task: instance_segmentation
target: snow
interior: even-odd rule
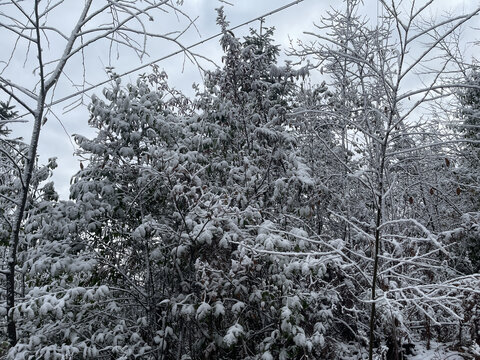
[[[225,67],[206,74],[204,88],[192,99],[186,99],[158,79],[159,73],[123,88],[117,78],[104,93],[106,101],[92,97],[90,124],[98,131],[92,140],[76,136],[85,163],[72,181],[71,202],[55,201],[52,186],[40,187],[50,174],[49,168],[37,167],[21,231],[17,262],[17,304],[11,311],[19,329],[19,344],[12,350],[31,358],[64,357],[75,351],[93,359],[98,352],[117,359],[156,357],[155,351],[176,358],[198,357],[288,359],[295,355],[316,358],[322,353],[347,359],[366,358],[371,304],[376,303],[377,359],[386,354],[392,333],[403,340],[423,336],[425,322],[435,328],[431,339],[453,341],[459,332],[459,322],[464,323],[463,336],[472,342],[478,314],[479,262],[472,247],[478,241],[478,204],[468,191],[461,157],[440,144],[433,151],[426,146],[430,131],[439,139],[433,123],[417,124],[407,119],[412,128],[404,129],[401,116],[409,114],[398,94],[382,87],[396,77],[389,63],[392,50],[388,32],[376,35],[352,18],[328,28],[334,40],[317,55],[332,79],[317,92],[293,81],[308,74],[307,67],[295,71],[291,63],[281,66],[274,59],[278,49],[263,37],[243,42],[224,29]],[[8,202],[17,196],[21,187],[15,168],[12,177],[0,174],[4,220],[0,219],[2,250],[8,250],[9,218],[16,208]],[[461,348],[433,342],[430,351],[419,341],[412,359],[455,359],[478,353],[478,348]],[[373,53],[386,55],[376,74],[364,59]],[[341,63],[362,67],[366,74],[341,74]],[[334,50],[337,43],[355,46],[355,52]],[[453,161],[445,166],[441,152],[449,150]],[[445,323],[452,327],[446,335],[436,329]],[[345,40],[346,30],[359,32]],[[227,28],[219,9],[219,25]],[[389,108],[398,129],[386,115]],[[6,260],[16,252],[3,251]]]
[[[463,360],[471,358],[471,354],[466,354],[465,351],[460,352],[452,349],[455,346],[447,344],[442,344],[432,341],[430,350],[426,350],[426,344],[422,342],[415,343],[415,355],[409,356],[407,360]]]
[[[240,324],[236,323],[227,330],[227,334],[224,336],[223,341],[227,346],[230,346],[236,343],[237,343],[238,339],[241,335],[243,335],[244,331],[243,327]]]
[[[211,306],[208,303],[204,302],[202,303],[201,303],[197,310],[196,314],[198,320],[202,320],[209,314],[211,310]]]

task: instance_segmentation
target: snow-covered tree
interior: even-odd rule
[[[0,293],[1,298],[4,302],[6,298],[6,286],[8,278],[8,270],[7,266],[9,238],[13,227],[12,216],[14,213],[18,194],[21,190],[22,184],[20,175],[26,151],[26,145],[19,139],[12,139],[10,136],[11,132],[9,128],[10,123],[16,114],[11,105],[0,102],[0,199],[0,249],[2,262],[1,265],[1,279],[2,289]],[[1,353],[8,347],[8,343],[4,343],[2,338]]]
[[[56,214],[53,209],[58,198],[51,182],[45,182],[51,174],[56,165],[55,159],[50,159],[46,166],[35,165],[32,175],[31,184],[31,191],[25,207],[25,215],[22,222],[22,235],[19,239],[17,262],[14,275],[15,281],[15,292],[21,300],[8,313],[3,306],[2,314],[8,316],[10,320],[16,323],[19,335],[22,340],[33,341],[28,346],[38,348],[40,343],[51,344],[48,332],[43,332],[44,328],[51,327],[47,330],[52,332],[52,324],[40,325],[46,323],[45,318],[39,319],[47,305],[43,306],[47,286],[55,289],[55,280],[54,276],[66,263],[61,264],[59,260],[67,257],[69,253],[69,246],[58,246],[62,243],[52,241],[52,236],[59,238],[64,242],[71,229],[61,229],[61,225],[68,217],[64,214]],[[21,174],[26,159],[28,146],[20,139],[11,138],[7,126],[10,121],[16,116],[11,107],[2,103],[0,113],[0,128],[1,132],[0,145],[0,165],[2,169],[0,184],[1,217],[0,224],[0,249],[2,261],[2,285],[5,290],[9,274],[8,269],[8,255],[9,241],[13,226],[11,220],[23,185]],[[17,348],[10,349],[9,358],[17,358],[23,353],[22,349],[27,344],[18,344]],[[1,350],[2,356],[6,355],[8,347],[8,341],[3,341],[7,332],[3,332]],[[38,353],[30,352],[37,358],[43,358],[48,346]],[[5,299],[7,293],[2,289],[1,298]],[[50,292],[48,298],[55,299]],[[65,263],[72,262],[71,257]],[[53,276],[46,276],[51,271]]]
[[[289,131],[286,114],[290,109],[290,96],[295,87],[294,78],[306,75],[306,70],[276,65],[278,48],[271,43],[271,29],[261,35],[254,32],[241,41],[229,32],[221,10],[218,20],[223,32],[221,43],[225,51],[224,68],[206,74],[205,90],[199,90],[193,105],[170,95],[160,75],[142,78],[123,89],[118,78],[113,88],[104,90],[105,101],[96,97],[92,100],[90,124],[99,131],[92,141],[80,136],[76,137],[82,153],[89,161],[74,178],[70,194],[83,220],[81,239],[93,253],[97,264],[89,279],[91,285],[106,286],[109,290],[106,300],[90,311],[103,326],[90,327],[89,347],[97,347],[99,355],[122,357],[137,355],[146,358],[289,358],[309,354],[320,356],[325,350],[325,338],[333,317],[332,309],[339,299],[335,286],[326,280],[334,278],[342,259],[333,251],[323,251],[301,227],[310,214],[309,198],[313,187],[310,171],[298,153],[295,137]]]
[[[221,29],[222,67],[205,73],[204,85],[195,85],[196,94],[192,100],[167,85],[167,75],[156,67],[133,84],[123,85],[119,77],[111,72],[111,87],[91,99],[89,124],[97,131],[93,139],[75,135],[82,161],[79,172],[72,178],[70,201],[59,201],[52,184],[46,181],[56,165],[54,158],[41,168],[31,156],[32,147],[6,138],[5,126],[13,115],[7,106],[0,107],[0,205],[0,248],[7,291],[0,294],[10,299],[4,312],[8,319],[10,350],[1,353],[8,358],[163,359],[218,359],[363,358],[377,355],[400,359],[402,342],[434,338],[478,343],[478,260],[475,256],[480,219],[474,191],[477,185],[474,161],[476,151],[477,75],[458,81],[448,39],[479,10],[435,23],[422,17],[428,6],[381,2],[383,18],[374,26],[357,14],[361,2],[347,0],[345,12],[332,10],[312,34],[317,42],[302,45],[294,54],[311,60],[305,68],[278,63],[279,49],[273,42],[273,29],[262,28],[240,39],[234,36],[221,8],[216,19]],[[441,123],[442,102],[459,90],[462,139]],[[22,196],[26,196],[16,241],[12,242],[12,218]],[[324,82],[310,86],[303,80],[314,67],[320,69]],[[23,168],[33,167],[26,186]],[[5,79],[3,89],[16,99]],[[7,250],[16,251],[13,263]],[[470,150],[462,159],[458,152]],[[428,105],[431,112],[418,109]]]
[[[145,3],[141,1],[98,1],[88,0],[84,2],[53,2],[36,0],[29,3],[10,1],[3,3],[0,11],[1,27],[7,34],[1,61],[0,91],[5,94],[26,113],[25,118],[31,120],[31,138],[28,143],[28,149],[24,156],[21,174],[17,174],[21,187],[14,200],[14,212],[9,215],[12,226],[10,233],[6,291],[6,308],[9,315],[16,304],[16,285],[15,269],[17,265],[17,253],[23,233],[22,228],[33,186],[32,182],[41,130],[47,119],[48,112],[53,110],[49,104],[59,100],[54,90],[66,84],[81,88],[80,95],[85,92],[87,56],[90,50],[100,42],[106,42],[109,46],[108,62],[110,63],[115,52],[119,55],[121,47],[130,50],[141,58],[147,54],[147,40],[159,39],[179,43],[178,37],[172,29],[152,30],[147,25],[149,21],[154,21],[154,16],[160,15],[173,11],[191,21],[185,13],[177,10],[178,5],[167,1],[156,0]],[[67,65],[71,63],[72,58],[77,58],[84,69],[83,79],[78,82],[68,75],[69,71]],[[10,347],[17,343],[17,333],[16,324],[10,315],[6,318]],[[25,55],[25,61],[17,61],[13,60],[21,50]],[[31,77],[17,77],[19,71],[25,74],[33,73]],[[72,14],[76,14],[75,19],[64,19]],[[79,6],[73,10],[67,3]]]
[[[398,340],[413,335],[410,329],[414,322],[427,318],[436,324],[459,319],[454,314],[461,311],[461,301],[469,292],[457,291],[457,300],[446,297],[450,285],[437,285],[436,297],[428,296],[432,283],[445,284],[460,274],[452,268],[438,265],[448,261],[451,244],[442,242],[446,238],[435,233],[450,229],[454,221],[446,221],[452,211],[458,226],[461,213],[450,201],[458,190],[452,186],[454,175],[448,165],[448,155],[440,154],[441,126],[425,125],[425,118],[417,119],[418,109],[451,94],[460,83],[447,79],[454,69],[447,40],[456,30],[476,14],[479,10],[452,19],[424,24],[418,21],[428,7],[414,3],[408,9],[399,3],[381,3],[383,17],[374,27],[354,14],[359,2],[347,1],[345,14],[335,10],[311,34],[318,41],[301,45],[295,53],[303,58],[312,55],[327,76],[327,87],[331,94],[330,107],[322,104],[324,114],[318,109],[305,109],[305,113],[322,119],[331,114],[332,129],[344,129],[337,136],[338,141],[330,151],[345,173],[342,202],[331,202],[326,210],[335,215],[337,222],[348,224],[352,240],[348,248],[348,257],[361,265],[365,275],[371,278],[369,287],[359,287],[355,298],[370,299],[369,342],[369,358],[373,358],[373,351],[384,340],[390,342],[393,352],[398,354]],[[418,72],[423,72],[420,86],[412,88]],[[348,184],[353,184],[355,196],[349,198]],[[416,315],[411,323],[407,323],[406,312]],[[414,43],[423,49],[412,55]],[[380,327],[383,331],[376,333],[375,327]],[[430,39],[420,45],[421,39]],[[439,174],[442,169],[447,175]]]

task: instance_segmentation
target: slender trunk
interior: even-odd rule
[[[343,63],[342,72],[341,95],[343,110],[348,120],[350,120],[350,111],[347,106],[347,86],[348,80],[347,73],[348,69],[347,56],[347,50],[350,44],[350,29],[352,14],[351,0],[346,1],[346,15],[347,16],[346,23],[345,48],[343,51],[345,55]],[[347,165],[349,161],[348,150],[348,134],[347,123],[344,123],[342,129],[341,137],[343,154],[343,160]],[[348,200],[349,192],[349,184],[348,171],[346,167],[343,167],[343,185],[342,183],[343,198]],[[343,235],[343,240],[350,245],[350,236],[350,226],[348,222],[344,222]],[[350,209],[349,202],[345,200],[346,208],[346,216],[348,220],[350,217]]]
[[[13,309],[15,305],[15,269],[17,262],[17,251],[22,221],[25,213],[29,190],[32,177],[36,157],[41,126],[44,110],[46,93],[45,80],[43,69],[42,52],[40,39],[39,16],[39,0],[35,1],[35,23],[37,44],[37,54],[39,63],[40,79],[40,93],[37,102],[37,107],[34,114],[34,121],[31,139],[26,160],[23,176],[23,186],[20,195],[20,200],[15,212],[14,225],[10,239],[8,261],[7,292],[7,334],[10,346],[15,346],[17,342],[16,325],[13,313]]]
[[[478,317],[476,317],[474,321],[474,336],[472,337],[477,344],[480,345],[480,338],[479,333],[480,335],[480,330],[478,324],[479,324]]]
[[[379,163],[378,174],[378,178],[377,197],[378,201],[376,218],[375,239],[375,245],[374,260],[373,275],[371,289],[371,298],[372,304],[371,309],[369,329],[369,360],[373,360],[373,348],[375,327],[376,305],[376,285],[378,273],[379,261],[379,250],[381,243],[381,227],[384,209],[384,188],[386,160],[386,154],[390,133],[392,129],[393,120],[397,109],[397,96],[401,78],[399,77],[390,97],[392,101],[391,106],[388,112],[384,137],[379,150],[379,157],[375,161]],[[401,62],[397,73],[401,75]]]
[[[17,264],[17,250],[19,241],[21,226],[25,213],[37,151],[41,127],[45,109],[46,95],[49,89],[52,88],[60,76],[71,52],[72,48],[85,19],[93,0],[88,0],[72,33],[64,50],[63,57],[58,63],[55,69],[47,80],[45,75],[42,53],[39,4],[41,0],[35,0],[34,11],[34,22],[39,74],[40,82],[40,87],[36,110],[33,112],[34,120],[32,133],[25,165],[23,172],[23,186],[19,195],[19,203],[15,211],[12,232],[10,237],[8,261],[8,271],[6,289],[7,311],[7,334],[10,346],[15,346],[17,342],[16,325],[13,315],[13,309],[15,306],[15,268]]]
[[[430,321],[426,314],[425,316],[425,322],[426,340],[426,349],[429,350],[430,350],[431,346],[431,334]]]
[[[458,345],[460,346],[462,345],[463,331],[462,321],[460,319],[459,322],[459,326],[458,341]]]
[[[156,306],[155,295],[155,291],[156,293],[153,277],[151,266],[150,253],[149,245],[146,239],[145,250],[145,256],[147,276],[146,283],[147,303],[147,307],[148,311],[147,316],[149,327],[150,337],[149,341],[153,341],[154,335],[157,330],[158,319]]]
[[[16,330],[16,326],[12,310],[15,305],[15,269],[17,262],[17,250],[19,241],[21,226],[25,211],[28,197],[30,183],[32,178],[34,165],[37,152],[38,142],[40,133],[41,121],[43,114],[43,100],[39,100],[39,104],[35,116],[32,136],[29,147],[27,159],[24,170],[23,177],[24,186],[21,191],[20,198],[20,202],[15,212],[15,217],[13,230],[10,238],[8,262],[7,289],[7,332],[10,346],[15,346],[17,342]]]
[[[375,237],[375,244],[374,261],[373,276],[371,288],[371,297],[372,303],[371,308],[369,330],[369,360],[373,360],[373,351],[374,335],[375,321],[376,305],[375,301],[376,295],[376,286],[378,271],[378,262],[379,258],[378,256],[379,252],[380,238],[380,227],[382,216],[381,206],[377,210],[376,222]],[[382,197],[382,194],[378,194],[378,200],[381,205]]]
[[[393,360],[397,360],[401,359],[400,350],[400,344],[398,340],[397,330],[396,319],[393,321],[392,328],[392,333],[393,353]]]
[[[373,275],[371,289],[371,299],[372,303],[371,308],[369,330],[369,360],[373,360],[373,349],[375,325],[376,305],[375,301],[376,297],[376,285],[378,273],[379,253],[381,234],[381,230],[380,226],[382,221],[383,213],[383,199],[384,183],[383,185],[384,178],[385,158],[388,135],[387,133],[384,141],[381,146],[381,156],[378,177],[379,175],[378,192],[378,199],[376,219],[375,238],[375,243]]]

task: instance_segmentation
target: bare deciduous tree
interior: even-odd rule
[[[455,299],[449,296],[451,279],[444,268],[437,266],[446,250],[437,229],[432,228],[433,220],[428,218],[425,225],[407,211],[399,212],[400,207],[411,208],[420,200],[407,192],[413,189],[420,194],[441,189],[410,172],[412,168],[420,169],[427,160],[433,167],[439,156],[434,153],[443,150],[438,131],[429,133],[425,113],[429,106],[454,94],[457,88],[464,86],[455,75],[463,72],[450,40],[458,39],[457,31],[480,12],[478,7],[467,13],[433,20],[427,15],[433,1],[412,1],[407,3],[392,1],[379,1],[379,21],[372,29],[366,19],[363,23],[354,15],[358,2],[348,1],[345,16],[333,11],[330,20],[318,25],[315,32],[310,32],[316,41],[302,44],[293,53],[303,58],[312,57],[328,76],[327,82],[335,91],[330,118],[336,122],[343,155],[350,153],[357,165],[349,164],[348,158],[335,152],[337,162],[346,172],[345,176],[355,181],[371,203],[363,209],[350,210],[356,205],[343,205],[336,209],[329,208],[339,222],[349,224],[356,237],[365,239],[364,251],[371,254],[371,262],[365,263],[372,279],[369,288],[370,295],[369,342],[369,359],[373,358],[378,308],[387,309],[392,318],[391,334],[394,338],[398,322],[394,310],[406,306],[428,318],[434,310],[452,315],[458,309],[461,293]],[[426,281],[430,269],[442,269],[446,272],[438,272]],[[347,255],[353,258],[352,250],[359,250],[359,244],[354,244]],[[304,112],[325,114],[325,110],[312,109]],[[432,282],[437,283],[436,289],[432,291]],[[404,186],[413,182],[410,189]],[[443,196],[444,203],[449,199]]]

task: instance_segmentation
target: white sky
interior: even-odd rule
[[[69,138],[59,122],[51,114],[41,133],[39,148],[40,162],[44,163],[50,157],[57,157],[59,166],[55,171],[53,180],[62,198],[68,198],[70,177],[79,169],[79,162],[73,155],[74,149]],[[330,6],[334,7],[343,6],[343,1],[324,0],[304,0],[303,2],[266,18],[264,25],[276,27],[275,40],[284,48],[288,46],[290,38],[305,38],[303,31],[313,30],[312,22],[317,22]],[[215,8],[222,4],[217,0],[185,0],[183,10],[193,18],[199,17],[196,23],[200,35],[192,28],[180,39],[184,45],[189,45],[217,33],[219,29],[215,22],[216,16]],[[230,0],[235,6],[224,5],[227,18],[233,26],[261,15],[291,2],[291,0]],[[183,56],[178,55],[170,59],[157,64],[168,73],[170,85],[191,94],[191,83],[202,82],[198,69],[187,61],[183,69]],[[64,114],[62,108],[66,103],[54,107],[54,112],[60,119],[69,135],[77,133],[87,136],[93,136],[93,131],[87,126],[88,112],[84,105]],[[86,81],[93,84],[107,79],[103,66],[108,64],[108,50],[104,44],[87,50],[84,61],[87,65]],[[30,88],[35,78],[32,73],[31,60],[35,60],[32,51],[24,68],[25,48],[20,47],[14,57],[10,66],[3,75]],[[83,2],[76,0],[68,0],[63,4],[70,7],[62,9],[61,16],[48,19],[53,24],[67,29],[78,15],[79,8]],[[153,29],[160,28],[162,32],[181,29],[186,24],[171,14],[164,14],[154,18]],[[113,59],[112,64],[119,74],[140,65],[140,60],[131,52],[121,51],[118,59]],[[166,55],[178,49],[172,44],[152,40],[148,45],[149,57],[144,58],[144,63]],[[471,3],[460,0],[435,0],[432,12],[438,11],[438,15],[449,6],[455,15]],[[222,53],[217,38],[194,50],[218,63]],[[72,58],[65,70],[75,83],[81,83],[83,76],[81,62],[81,57]],[[56,100],[75,91],[74,87],[64,79],[59,85],[55,95]],[[4,29],[0,27],[0,44],[3,54],[10,54],[4,50],[13,48],[12,38],[3,35]],[[23,136],[27,142],[30,137],[31,123],[15,126],[15,133]],[[377,6],[375,0],[366,0],[363,10],[375,18]],[[45,49],[46,54],[54,53],[56,49],[60,49],[62,39],[51,38],[50,50]],[[259,21],[234,32],[237,36],[246,34],[249,27],[259,28]],[[123,84],[136,81],[136,75],[132,74],[123,79]],[[101,94],[102,86],[93,92]],[[6,61],[5,55],[1,55],[0,60]],[[141,72],[149,72],[147,68]],[[1,101],[6,98],[2,94]]]

